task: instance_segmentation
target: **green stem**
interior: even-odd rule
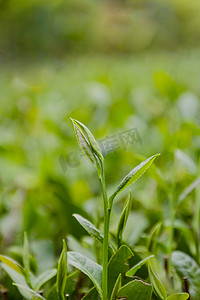
[[[169,201],[170,199],[170,229],[169,246],[169,271],[171,271],[171,256],[173,249],[174,232],[174,224],[176,212],[176,209],[174,205],[174,196],[173,191],[172,191],[169,196],[170,197]]]
[[[102,284],[103,300],[108,300],[108,259],[109,239],[109,232],[110,214],[110,210],[108,207],[108,199],[106,189],[105,178],[104,169],[103,172],[102,177],[98,178],[100,179],[101,187],[103,195],[104,205],[104,231],[103,250],[103,267],[102,280]]]
[[[200,252],[199,245],[200,229],[200,197],[200,189],[198,188],[197,187],[196,194],[195,208],[194,217],[194,222],[193,220],[194,228],[195,239],[196,251],[196,258],[198,263],[200,263],[199,252]]]

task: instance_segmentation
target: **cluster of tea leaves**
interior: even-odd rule
[[[131,266],[145,258],[146,248],[157,257],[160,264],[157,274],[163,283],[169,295],[172,289],[180,293],[182,286],[182,279],[187,276],[192,300],[199,294],[199,246],[198,242],[199,226],[199,197],[200,109],[198,73],[200,65],[198,51],[186,50],[178,53],[146,54],[130,56],[97,56],[71,57],[63,61],[19,62],[12,65],[2,65],[3,71],[0,75],[1,95],[0,155],[1,171],[0,176],[1,188],[0,209],[1,253],[9,256],[23,265],[22,248],[24,232],[28,235],[31,252],[31,270],[37,276],[45,271],[55,267],[62,248],[62,239],[66,237],[68,249],[84,254],[97,262],[101,262],[101,244],[93,240],[72,215],[76,213],[88,219],[102,232],[103,226],[103,204],[100,194],[100,187],[94,169],[82,156],[77,146],[69,117],[80,120],[90,128],[105,151],[107,188],[110,195],[121,179],[133,168],[150,155],[158,152],[162,154],[146,175],[132,187],[132,207],[123,236],[123,241],[131,247],[135,254]],[[122,193],[114,204],[111,221],[111,236],[115,243],[115,233],[127,194]],[[92,286],[90,281],[80,273],[76,273],[72,289],[79,295],[84,295]],[[8,289],[10,299],[21,299],[11,280],[1,271],[2,288]],[[172,286],[166,278],[166,260],[175,273]],[[144,266],[134,274],[148,281],[148,269]],[[55,277],[43,287],[47,291],[54,281]],[[163,259],[171,255],[171,261]],[[171,225],[175,226],[172,237]]]

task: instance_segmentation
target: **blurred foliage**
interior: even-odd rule
[[[153,0],[133,0],[119,1],[87,0],[83,1],[79,0],[59,0],[48,2],[45,0],[31,0],[27,1],[21,0],[0,0],[0,53],[4,60],[10,57],[23,56],[42,57],[47,55],[59,57],[71,52],[105,52],[109,53],[118,52],[135,52],[147,49],[176,49],[182,47],[194,46],[198,47],[200,38],[200,3],[196,0],[171,0],[167,1]]]
[[[100,142],[113,142],[110,151],[106,151],[106,175],[109,195],[127,172],[147,157],[158,152],[162,154],[148,173],[132,188],[133,202],[132,209],[125,229],[124,238],[129,245],[140,252],[148,242],[150,232],[159,224],[163,226],[156,250],[166,254],[170,225],[169,192],[173,189],[175,202],[178,202],[185,189],[199,177],[200,133],[200,87],[199,83],[200,53],[198,49],[200,33],[200,2],[195,0],[188,1],[172,0],[166,1],[154,0],[100,1],[60,0],[49,2],[42,0],[32,1],[0,0],[0,57],[1,61],[0,86],[0,224],[0,251],[21,262],[21,247],[24,230],[30,239],[30,248],[37,262],[32,261],[34,272],[40,272],[55,266],[57,257],[62,247],[62,239],[68,236],[67,245],[69,250],[78,250],[100,260],[99,245],[95,245],[96,253],[92,250],[92,242],[73,217],[72,213],[77,213],[93,222],[98,229],[102,232],[103,208],[99,185],[95,170],[82,156],[78,149],[69,117],[79,120],[88,126]],[[199,189],[188,193],[177,208],[173,248],[191,256],[198,262],[194,240],[199,218]],[[111,235],[116,229],[127,193],[117,198],[113,208],[111,224]],[[119,139],[120,135],[133,128],[137,128],[141,139],[141,143],[137,139],[123,146]],[[10,298],[18,299],[9,279],[1,272],[0,277],[9,291]],[[134,259],[139,262],[136,252]],[[114,148],[117,139],[118,149]],[[146,274],[146,270],[140,272]]]

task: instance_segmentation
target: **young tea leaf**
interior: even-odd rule
[[[77,214],[73,214],[73,215],[76,219],[81,225],[90,235],[101,243],[103,243],[103,241],[104,237],[96,227],[89,221],[81,216]],[[114,252],[115,251],[112,245],[110,243],[109,246],[109,253],[111,256]]]
[[[81,129],[83,133],[86,137],[91,147],[96,154],[97,155],[103,160],[104,160],[103,156],[99,147],[94,137],[90,131],[84,124],[79,121],[72,119],[71,119],[74,124],[75,124]]]
[[[124,178],[118,186],[114,193],[111,196],[109,200],[109,206],[111,207],[113,200],[116,196],[126,188],[132,184],[142,176],[150,166],[156,157],[157,157],[161,154],[155,154],[144,161],[137,166],[133,169],[132,169],[128,175],[124,177]]]
[[[102,155],[99,147],[94,137],[87,127],[85,125],[78,121],[71,118],[71,120],[73,124],[77,140],[79,144],[81,150],[87,159],[94,165],[95,165],[99,173],[102,175],[102,164],[104,159]]]
[[[24,233],[24,239],[23,254],[23,262],[24,268],[26,273],[29,273],[30,269],[29,256],[29,245],[27,235],[28,234]]]
[[[143,281],[139,280],[134,280],[132,281],[121,287],[121,288],[118,292],[117,297],[119,298],[135,300],[150,300],[151,298],[152,292],[152,288],[151,284],[145,283]]]
[[[119,290],[121,287],[121,273],[120,273],[117,279],[113,289],[112,292],[110,300],[116,300],[117,298],[117,294]]]
[[[158,223],[154,225],[149,235],[148,241],[147,248],[149,251],[149,252],[154,253],[156,246],[156,245],[158,241],[158,237],[160,233],[162,225],[161,221],[160,223],[159,221]]]
[[[131,198],[131,191],[130,191],[128,196],[125,202],[123,210],[119,221],[117,229],[117,234],[116,232],[118,243],[118,247],[119,247],[122,241],[122,235],[126,225],[130,211],[131,211],[131,207],[132,203]]]
[[[0,256],[1,265],[2,267],[9,275],[16,285],[17,284],[18,284],[22,286],[26,286],[28,289],[29,287],[27,284],[24,274],[25,274],[23,269],[19,266],[19,264],[13,260],[9,258],[4,256]],[[31,298],[29,294],[25,291],[19,287],[18,286],[19,291],[24,298],[29,300],[29,299],[31,300]]]
[[[97,291],[95,287],[93,287],[93,288],[89,290],[89,292],[81,299],[84,300],[100,300],[100,298]]]
[[[48,270],[41,274],[36,278],[34,283],[33,285],[33,289],[37,292],[39,291],[42,286],[43,285],[48,281],[54,277],[57,273],[57,270],[55,269],[50,269],[52,270]]]
[[[31,300],[45,300],[45,298],[41,296],[41,295],[37,293],[33,290],[30,288],[29,287],[18,284],[12,284],[18,287],[19,289],[23,290],[29,295]]]
[[[154,257],[154,255],[150,255],[152,256],[149,256],[138,263],[129,270],[126,274],[128,276],[134,276],[137,271],[146,263],[148,262],[148,260]]]
[[[59,297],[59,299],[64,300],[66,299],[64,291],[65,291],[66,282],[67,274],[67,249],[65,241],[63,239],[63,249],[59,259],[57,271],[57,278],[56,287],[57,293]]]
[[[167,294],[166,290],[164,286],[160,280],[157,276],[154,270],[153,263],[152,265],[151,260],[149,260],[148,263],[148,269],[149,273],[150,281],[152,284],[156,294],[161,298],[159,299],[165,300],[167,298]]]
[[[177,205],[179,206],[188,195],[196,188],[200,185],[200,177],[198,178],[194,181],[187,187],[184,190],[180,195],[178,198],[178,202]]]
[[[101,286],[102,282],[102,267],[93,261],[86,257],[76,252],[71,252],[71,251],[67,253],[68,261],[69,264],[80,270],[89,277],[94,284],[97,290],[101,297],[102,297],[102,290]]]
[[[189,298],[189,294],[187,293],[178,293],[168,296],[166,300],[187,300]]]

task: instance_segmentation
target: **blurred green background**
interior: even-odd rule
[[[57,0],[50,2],[43,0],[0,0],[0,167],[0,228],[1,252],[11,252],[16,255],[15,247],[21,245],[23,238],[23,231],[27,232],[36,256],[41,262],[40,267],[46,269],[46,264],[55,265],[55,256],[60,252],[62,239],[69,234],[78,239],[85,233],[71,215],[76,212],[100,223],[103,217],[99,183],[95,169],[82,157],[75,139],[70,117],[80,120],[88,126],[98,140],[116,135],[136,127],[142,140],[142,145],[136,141],[129,144],[126,150],[122,148],[106,153],[106,177],[110,193],[127,172],[143,159],[158,152],[163,153],[155,164],[157,168],[153,168],[132,188],[133,200],[133,210],[130,221],[137,224],[133,232],[131,223],[127,230],[127,237],[132,245],[136,245],[142,234],[149,231],[154,223],[169,217],[167,187],[175,182],[178,194],[199,175],[200,133],[200,86],[199,82],[200,58],[200,1],[172,0],[167,1],[155,0],[100,1],[90,0]],[[189,201],[183,203],[180,215],[190,224],[195,208],[192,194]],[[119,197],[114,207],[112,229],[117,226],[116,221],[121,211],[126,193]],[[42,248],[45,255],[38,255]]]

